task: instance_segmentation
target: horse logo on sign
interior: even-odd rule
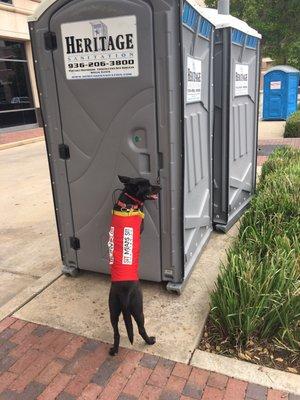
[[[104,37],[104,44],[105,48],[107,48],[108,42],[108,29],[106,24],[105,24],[101,21],[100,21],[96,23],[90,22],[92,23],[90,23],[92,27],[92,33],[94,38],[100,37]]]
[[[100,21],[96,23],[91,22],[93,37],[102,36],[108,36],[108,30],[107,25],[106,25],[101,21]]]

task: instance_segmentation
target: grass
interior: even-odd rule
[[[227,264],[222,266],[216,285],[215,291],[211,294],[211,310],[209,322],[220,341],[225,340],[230,342],[232,346],[242,348],[251,340],[266,340],[280,348],[296,354],[300,351],[300,195],[300,150],[289,148],[278,148],[269,158],[263,167],[257,193],[242,220],[238,238],[227,254]]]

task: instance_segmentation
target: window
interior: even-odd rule
[[[9,41],[1,39],[0,42],[0,128],[4,128],[12,126],[35,123],[36,119],[30,83],[28,71],[28,67],[25,52],[24,44],[20,42]]]

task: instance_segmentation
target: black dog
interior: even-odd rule
[[[109,306],[111,322],[114,332],[114,344],[110,351],[110,355],[114,355],[118,353],[120,338],[118,327],[119,317],[122,312],[129,340],[133,344],[133,328],[131,315],[137,323],[139,333],[148,345],[153,345],[156,337],[148,336],[144,326],[143,299],[138,274],[138,265],[140,249],[140,236],[143,230],[144,222],[143,203],[147,200],[156,200],[161,187],[156,185],[151,185],[147,179],[139,178],[132,178],[119,176],[120,181],[124,184],[124,188],[119,196],[118,201],[114,204],[112,220],[108,243],[111,269],[111,278],[112,282],[109,297]]]

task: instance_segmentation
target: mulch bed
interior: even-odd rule
[[[300,351],[297,353],[293,353],[285,349],[281,348],[277,345],[271,342],[259,340],[255,338],[252,338],[243,349],[237,346],[232,345],[226,338],[221,339],[219,335],[214,328],[208,318],[208,320],[205,326],[203,335],[199,345],[199,349],[205,351],[234,358],[267,367],[273,368],[292,373],[300,374]]]

